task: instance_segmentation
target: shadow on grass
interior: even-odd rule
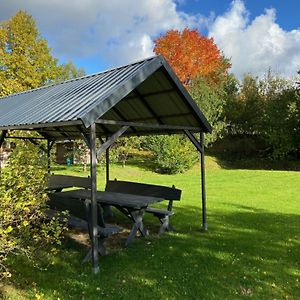
[[[219,165],[224,169],[238,169],[261,170],[266,170],[289,171],[300,171],[300,161],[294,160],[283,160],[285,161],[271,159],[255,158],[231,158],[223,156],[216,155],[216,160]]]
[[[200,232],[201,221],[199,208],[188,206],[177,211],[171,221],[178,231],[161,236],[153,235],[148,238],[137,239],[128,249],[119,244],[112,248],[113,241],[109,241],[110,255],[100,258],[100,274],[92,275],[89,263],[81,266],[81,261],[86,253],[87,248],[69,239],[64,242],[61,253],[54,260],[54,264],[44,265],[38,262],[39,268],[35,267],[21,256],[16,257],[10,262],[16,271],[13,280],[15,285],[27,290],[29,294],[28,298],[38,292],[43,294],[50,299],[97,299],[101,298],[114,299],[180,299],[236,299],[247,295],[255,299],[296,298],[300,293],[297,275],[300,254],[299,235],[300,215],[277,214],[245,206],[235,207],[236,212],[228,213],[216,211],[208,216],[209,224],[209,231],[205,233]],[[147,216],[145,222],[153,230],[159,229],[156,219]]]

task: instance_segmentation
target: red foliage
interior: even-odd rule
[[[198,76],[202,76],[210,82],[218,83],[225,73],[226,75],[230,65],[226,59],[223,56],[221,52],[215,44],[212,38],[203,37],[197,30],[191,30],[187,28],[180,32],[177,30],[170,30],[164,35],[154,41],[155,45],[154,50],[155,54],[162,54],[166,59],[184,85],[188,88],[191,84],[192,80]]]

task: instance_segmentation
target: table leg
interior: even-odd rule
[[[142,210],[137,210],[129,211],[130,214],[134,223],[132,227],[129,235],[126,242],[126,246],[128,246],[132,241],[135,237],[138,230],[139,230],[143,237],[149,235],[148,231],[144,226],[143,222],[143,218],[145,213],[145,209],[140,209]]]

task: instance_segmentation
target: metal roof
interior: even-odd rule
[[[102,72],[66,81],[58,84],[54,84],[0,98],[0,130],[21,129],[35,129],[47,138],[62,139],[80,137],[80,132],[85,131],[91,124],[96,122],[98,135],[105,136],[110,135],[118,127],[125,123],[131,126],[126,135],[139,135],[159,133],[177,133],[186,128],[194,132],[198,131],[211,132],[211,126],[162,56],[156,56],[127,65]]]

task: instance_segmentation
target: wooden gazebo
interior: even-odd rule
[[[18,130],[35,131],[40,134],[41,138],[30,138],[34,143],[38,139],[47,139],[48,151],[50,157],[50,149],[57,140],[70,140],[82,138],[90,149],[91,178],[92,236],[92,256],[93,272],[98,273],[97,231],[96,188],[96,168],[97,156],[107,153],[110,146],[121,136],[136,136],[162,134],[185,134],[200,153],[201,170],[202,212],[202,229],[207,231],[206,210],[204,151],[204,133],[209,133],[212,129],[205,117],[162,56],[156,56],[144,60],[96,74],[90,75],[0,98],[0,148],[5,138],[25,138],[16,134]],[[96,138],[101,140],[101,146],[96,150]],[[195,133],[200,133],[200,141],[196,138]],[[107,177],[109,177],[109,171],[107,167]],[[11,134],[12,129],[15,133]]]

